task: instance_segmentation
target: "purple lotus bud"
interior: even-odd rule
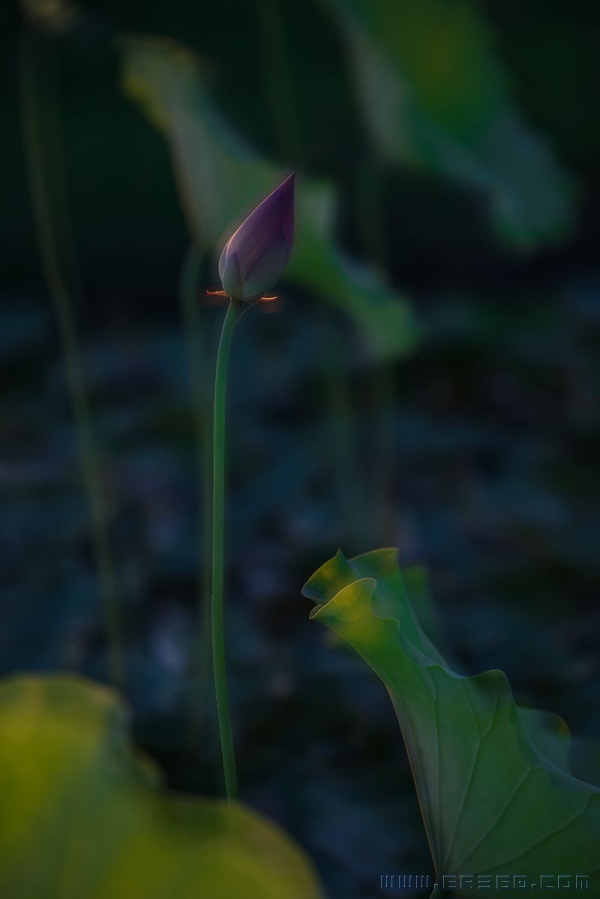
[[[291,253],[294,234],[294,192],[295,174],[292,174],[256,207],[234,233],[225,246],[219,261],[219,273],[224,291],[228,296],[243,300],[259,296],[272,288],[284,269]]]

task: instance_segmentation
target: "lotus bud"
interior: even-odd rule
[[[219,274],[225,295],[241,300],[247,300],[261,295],[272,288],[282,272],[291,254],[294,234],[294,192],[295,174],[292,174],[252,211],[231,237],[223,249],[219,262]]]

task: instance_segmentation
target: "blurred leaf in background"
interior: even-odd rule
[[[524,122],[511,99],[507,77],[495,54],[491,35],[479,8],[470,0],[338,0],[322,0],[331,8],[347,43],[351,67],[363,113],[375,147],[384,159],[409,168],[420,168],[440,174],[480,191],[488,200],[493,222],[500,236],[513,245],[530,247],[566,236],[572,224],[574,185],[543,140]]]
[[[61,676],[46,679],[17,678],[4,681],[0,687],[0,779],[5,811],[0,842],[0,893],[12,899],[117,899],[177,897],[225,899],[235,895],[258,899],[317,899],[321,894],[308,860],[277,827],[239,805],[163,793],[160,788],[160,776],[151,759],[134,754],[128,741],[126,711],[113,693],[80,679]]]

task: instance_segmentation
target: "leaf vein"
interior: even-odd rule
[[[476,844],[471,851],[456,867],[457,871],[463,869],[467,861],[469,861],[494,830],[509,809],[516,796],[529,776],[532,772],[533,768],[529,767],[524,773],[507,799],[504,805],[499,811],[495,819],[487,830]]]
[[[495,866],[479,873],[486,873],[505,866],[519,860],[525,856],[533,849],[543,844],[553,837],[560,833],[585,814],[593,795],[589,795],[583,807],[574,815],[561,825],[555,827],[541,837],[533,841],[527,848],[516,855],[507,859]]]
[[[447,855],[444,862],[444,870],[448,867],[452,854],[469,793],[472,785],[475,770],[479,759],[482,742],[482,739],[476,714],[463,679],[460,682],[472,715],[479,738],[477,743],[475,752],[473,756],[466,786],[464,791],[460,808],[456,820]],[[495,720],[496,710],[495,705],[493,717]]]

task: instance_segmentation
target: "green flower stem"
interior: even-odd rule
[[[212,535],[213,542],[212,557],[212,637],[213,663],[219,732],[227,798],[233,800],[239,798],[226,673],[223,597],[224,571],[224,505],[225,483],[225,428],[227,373],[233,331],[243,305],[241,301],[231,298],[224,321],[218,348],[215,379],[213,433],[213,502]]]
[[[198,481],[199,485],[198,504],[201,511],[201,534],[198,549],[199,556],[197,594],[197,639],[193,642],[192,657],[193,686],[189,710],[190,720],[190,737],[193,747],[197,746],[203,731],[207,734],[211,673],[211,588],[212,462],[210,448],[211,424],[211,388],[212,374],[207,363],[208,355],[208,342],[202,319],[202,310],[198,294],[198,282],[207,257],[192,244],[187,251],[182,264],[179,288],[181,307],[187,345],[193,408]]]
[[[22,40],[19,62],[19,73],[25,154],[43,272],[54,307],[65,359],[66,373],[77,431],[83,481],[89,505],[95,558],[103,597],[111,682],[118,687],[124,687],[125,669],[122,630],[114,563],[108,533],[108,514],[100,472],[100,462],[93,434],[91,413],[85,382],[83,360],[78,338],[69,286],[73,282],[74,274],[65,253],[66,237],[66,215],[60,171],[50,171],[51,162],[60,158],[59,134],[54,97],[41,96],[42,89],[48,91],[54,76],[52,49],[45,43],[45,53],[39,53],[34,38],[27,37]],[[47,124],[53,126],[47,134],[41,121],[45,112]]]

